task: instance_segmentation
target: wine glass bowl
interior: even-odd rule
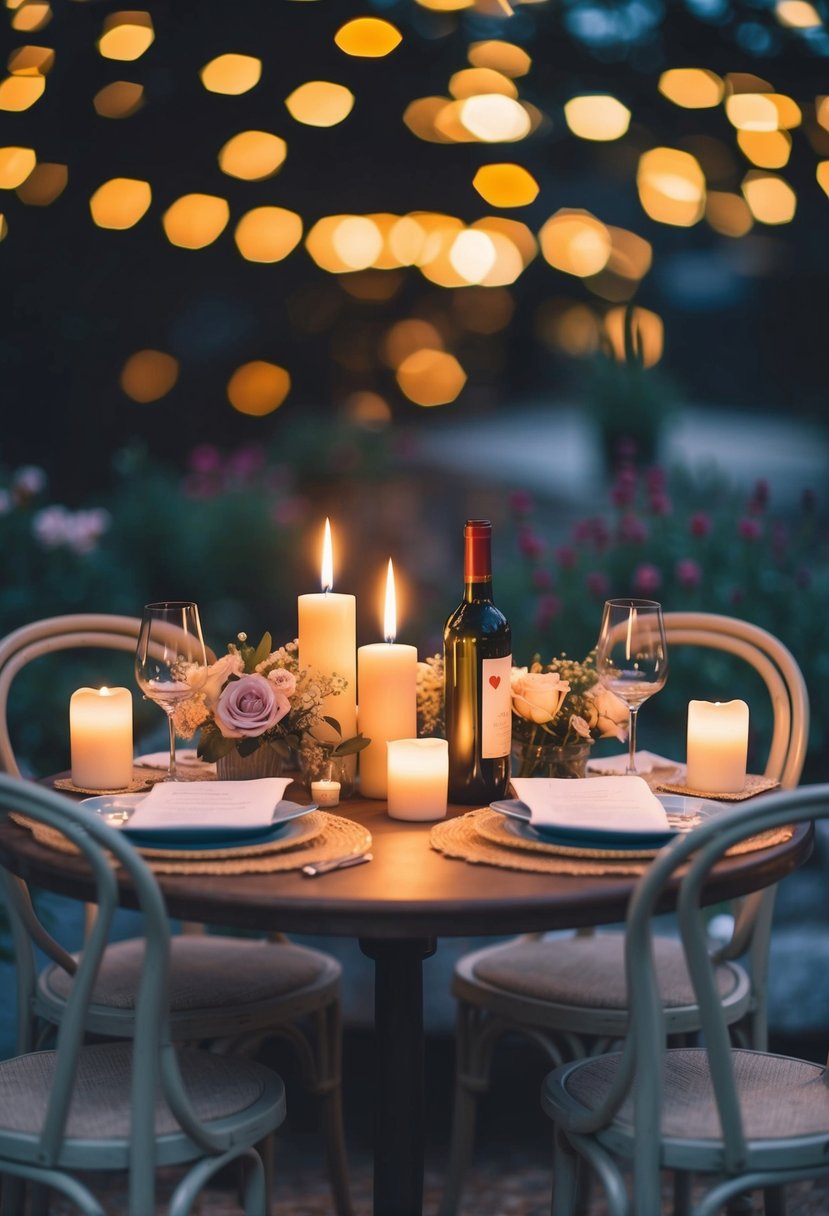
[[[656,601],[629,598],[609,600],[605,602],[596,650],[596,670],[601,683],[627,704],[629,713],[627,774],[636,774],[635,760],[637,715],[642,704],[664,686],[668,673],[668,648],[661,605]]]
[[[146,698],[157,704],[168,717],[170,755],[166,780],[177,780],[176,761],[176,735],[173,715],[178,704],[199,690],[207,676],[207,658],[197,603],[191,601],[164,601],[146,605],[143,611],[136,648],[135,663],[136,682]]]

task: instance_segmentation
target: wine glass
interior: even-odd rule
[[[668,650],[661,605],[654,600],[634,599],[610,599],[605,602],[596,651],[596,668],[600,682],[627,704],[629,713],[629,747],[626,773],[635,775],[636,729],[638,711],[645,700],[664,687],[668,673]]]
[[[135,678],[145,697],[156,703],[167,714],[169,727],[169,765],[165,781],[178,781],[176,766],[176,736],[173,714],[178,704],[199,690],[207,676],[207,660],[197,603],[190,601],[164,601],[144,606],[135,657]]]

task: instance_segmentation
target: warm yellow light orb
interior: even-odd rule
[[[611,141],[619,139],[628,131],[631,115],[631,111],[613,96],[601,94],[572,97],[564,106],[565,121],[573,134],[581,138],[596,141]]]
[[[287,257],[302,239],[303,225],[300,216],[292,211],[277,207],[264,206],[253,209],[241,218],[234,232],[234,239],[241,254],[248,261],[264,263],[275,263]]]
[[[170,243],[176,246],[193,250],[203,248],[215,241],[229,222],[229,208],[226,200],[216,196],[198,193],[193,193],[181,197],[169,207],[162,218],[165,233]]]
[[[144,180],[127,178],[115,178],[103,183],[90,198],[90,210],[94,223],[101,228],[117,230],[125,230],[134,226],[146,213],[151,203],[152,195],[150,184]]]
[[[352,92],[344,86],[326,81],[310,81],[296,88],[285,100],[286,108],[295,120],[306,125],[325,128],[337,125],[346,119],[352,110],[355,98]]]
[[[483,165],[475,174],[473,185],[482,198],[493,206],[506,208],[526,206],[532,203],[538,195],[540,187],[530,172],[518,164],[509,163]]]
[[[262,63],[259,58],[242,54],[228,53],[217,57],[209,62],[201,69],[200,78],[205,89],[211,92],[224,95],[241,95],[253,89],[261,80]]]
[[[227,386],[227,396],[234,409],[243,414],[256,417],[260,417],[269,414],[281,406],[290,391],[291,378],[286,369],[267,361],[255,360],[240,366],[234,373]]]
[[[397,28],[389,22],[378,18],[363,17],[351,20],[340,27],[335,36],[335,43],[345,53],[353,57],[379,58],[387,56],[402,42],[402,36]]]
[[[261,181],[273,176],[284,163],[287,153],[287,144],[283,139],[270,133],[257,130],[250,130],[239,133],[224,144],[219,153],[218,162],[222,171],[229,175],[245,181]]]

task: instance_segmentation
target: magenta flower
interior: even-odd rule
[[[532,583],[535,589],[541,591],[546,591],[552,588],[553,584],[553,579],[551,573],[543,567],[539,566],[532,571]]]
[[[563,569],[571,569],[575,567],[577,563],[578,555],[576,549],[571,545],[561,545],[555,550],[556,559],[559,565]]]
[[[194,472],[205,474],[217,473],[221,467],[221,456],[218,450],[214,445],[204,443],[196,446],[190,453],[188,463]]]
[[[690,590],[696,589],[700,586],[702,579],[702,571],[698,563],[694,559],[686,558],[678,561],[676,565],[676,577],[679,584],[684,588]]]
[[[545,594],[539,601],[536,613],[536,627],[540,629],[546,628],[561,612],[562,607],[560,598],[553,594]]]
[[[746,516],[739,521],[738,528],[738,534],[742,539],[752,543],[761,539],[763,531],[761,523],[754,518]]]
[[[523,525],[519,530],[518,539],[518,544],[519,550],[523,555],[531,560],[536,560],[541,557],[544,551],[544,542],[533,529],[527,525]]]
[[[696,512],[691,517],[689,523],[690,534],[697,539],[703,539],[707,537],[711,534],[713,526],[711,518],[707,513],[701,512]]]
[[[590,595],[597,600],[604,600],[607,596],[609,589],[609,580],[606,574],[601,571],[592,571],[586,576],[585,583],[586,587]]]
[[[672,513],[672,501],[668,495],[659,491],[654,491],[651,495],[649,502],[650,509],[653,514],[660,517],[669,517]]]
[[[523,516],[529,514],[533,508],[533,500],[531,496],[527,491],[521,489],[512,491],[509,497],[509,501],[510,507],[513,513],[519,516]]]
[[[632,581],[633,587],[637,594],[645,596],[653,594],[662,587],[662,576],[657,567],[649,563],[643,563],[634,570]]]
[[[618,474],[610,492],[611,501],[613,505],[619,508],[630,506],[634,503],[636,495],[636,480],[635,473],[630,469],[621,469]]]
[[[623,517],[619,527],[619,536],[622,543],[643,544],[648,538],[649,532],[647,524],[637,516],[631,514]]]

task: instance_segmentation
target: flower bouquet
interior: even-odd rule
[[[361,735],[334,743],[315,739],[313,731],[324,723],[340,734],[339,722],[324,712],[325,698],[341,694],[348,682],[338,675],[326,676],[299,667],[297,640],[273,650],[271,634],[265,633],[256,648],[247,644],[247,634],[239,633],[237,643],[228,644],[227,652],[208,667],[206,680],[174,709],[173,719],[177,735],[188,740],[199,730],[198,756],[208,762],[218,762],[235,751],[245,759],[263,748],[269,749],[283,766],[307,745],[337,756],[357,753],[371,741]]]
[[[614,737],[624,741],[627,737],[628,711],[625,703],[599,683],[595,665],[595,653],[591,651],[583,661],[572,660],[563,655],[543,665],[537,655],[530,667],[513,667],[511,677],[513,744],[512,775],[524,777],[538,776],[563,777],[584,776],[590,748],[597,738]]]

